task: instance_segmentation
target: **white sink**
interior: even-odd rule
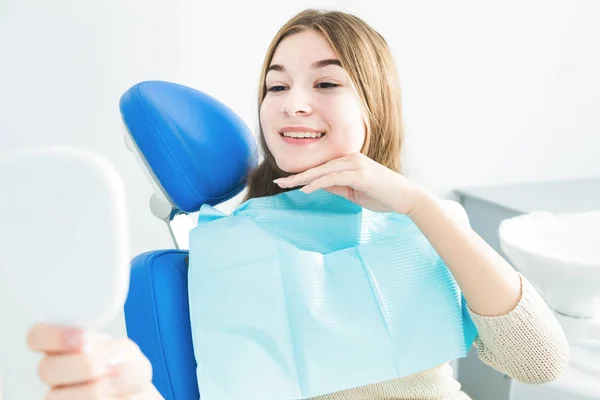
[[[550,307],[564,330],[571,348],[569,367],[561,379],[551,384],[535,387],[512,382],[511,400],[517,400],[534,398],[576,400],[597,399],[598,390],[591,392],[583,388],[595,386],[599,391],[597,384],[600,378],[600,211],[568,214],[555,214],[540,210],[501,221],[499,229],[500,246],[515,268],[522,273],[537,289]]]
[[[592,319],[600,316],[600,211],[557,215],[543,211],[537,211],[501,221],[499,232],[501,248],[515,268],[534,284],[550,307],[559,314],[580,319]]]

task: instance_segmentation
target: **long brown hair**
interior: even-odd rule
[[[356,89],[366,119],[366,138],[361,152],[375,161],[401,174],[400,154],[402,147],[403,130],[401,112],[401,101],[399,79],[395,63],[386,41],[381,35],[360,18],[344,12],[307,9],[294,16],[280,29],[271,42],[263,63],[258,94],[258,113],[266,94],[265,80],[268,67],[280,42],[287,37],[311,29],[323,35],[337,54],[342,65]],[[278,167],[275,160],[266,143],[261,125],[259,128],[259,140],[264,159],[247,177],[248,191],[244,200],[273,195],[287,191],[272,183],[274,179],[289,175]]]

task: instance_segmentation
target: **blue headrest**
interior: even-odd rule
[[[123,121],[147,168],[172,205],[183,212],[197,212],[203,204],[216,205],[233,197],[245,189],[247,172],[257,165],[257,155],[254,137],[245,123],[233,111],[217,100],[202,92],[177,84],[159,81],[147,81],[136,84],[123,94],[120,101],[120,108]]]

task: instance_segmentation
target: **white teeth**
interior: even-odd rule
[[[322,137],[325,133],[307,132],[282,132],[283,136],[297,138],[318,138]]]

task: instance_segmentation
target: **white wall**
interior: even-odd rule
[[[392,5],[387,0],[355,1],[340,0],[287,2],[262,0],[253,2],[173,0],[83,1],[79,0],[0,0],[0,152],[31,145],[56,144],[78,145],[102,153],[118,167],[127,185],[132,228],[132,254],[172,246],[162,223],[154,220],[146,206],[151,189],[123,144],[118,109],[118,97],[135,82],[152,79],[170,80],[203,90],[228,104],[254,128],[256,124],[256,85],[262,57],[273,34],[285,20],[304,7],[334,8],[357,13],[387,37],[398,62],[403,82],[406,131],[406,160],[408,175],[446,197],[454,187],[512,182],[600,176],[600,47],[600,3],[593,0],[480,2],[474,1],[401,1]],[[5,282],[0,281],[0,370],[4,376],[5,400],[42,398],[43,388],[34,377],[36,357],[25,350],[24,335],[31,322],[14,301]],[[121,316],[106,330],[119,335],[125,334]]]

